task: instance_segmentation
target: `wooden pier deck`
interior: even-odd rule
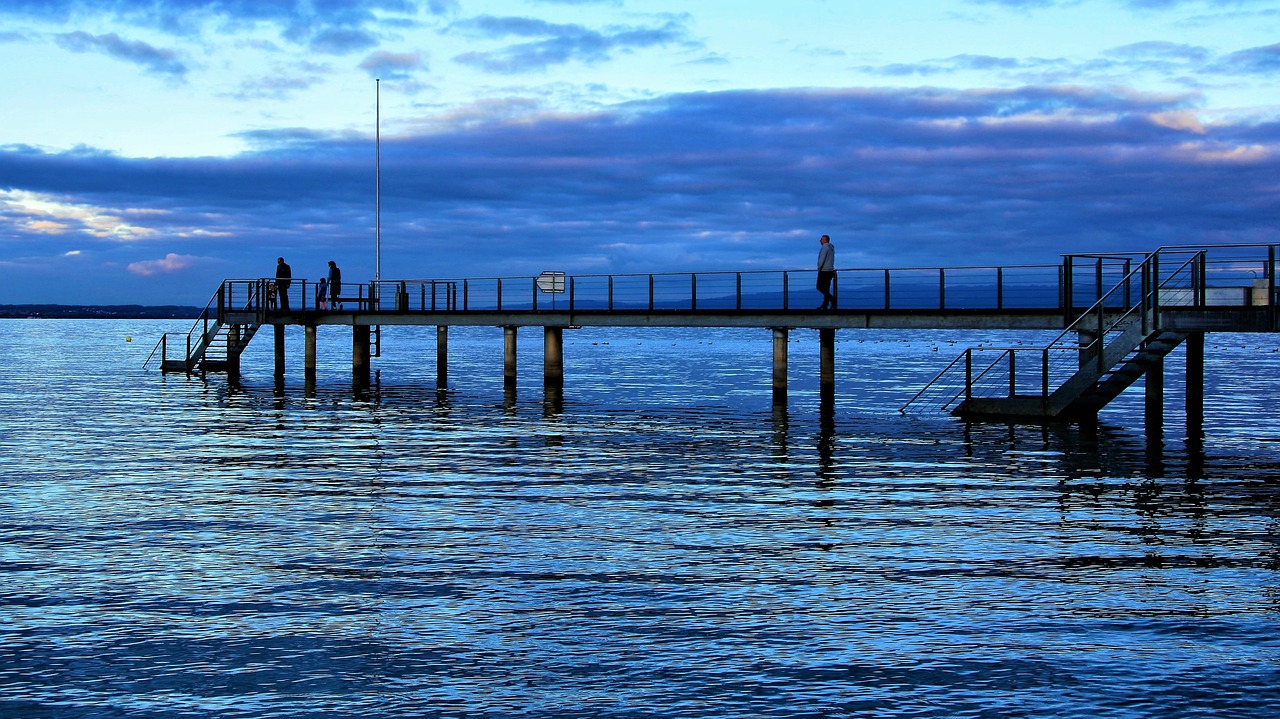
[[[755,327],[774,333],[773,401],[786,402],[788,332],[801,328],[818,330],[823,394],[835,391],[834,336],[837,331],[868,329],[924,329],[1061,330],[1058,340],[1043,348],[972,348],[956,359],[902,409],[945,411],[972,419],[1082,420],[1092,418],[1109,400],[1140,377],[1159,377],[1167,353],[1179,345],[1188,348],[1189,393],[1202,385],[1204,332],[1278,332],[1277,245],[1170,246],[1150,253],[1067,254],[1054,264],[983,267],[839,269],[837,282],[838,310],[818,310],[813,271],[714,272],[635,275],[570,275],[549,271],[535,277],[398,279],[346,285],[338,308],[315,296],[315,283],[297,278],[288,287],[290,311],[271,302],[273,278],[228,279],[223,282],[189,333],[162,337],[148,364],[158,356],[162,371],[200,372],[223,371],[238,379],[241,352],[262,327],[273,327],[276,376],[284,373],[284,327],[304,327],[307,380],[314,381],[316,327],[351,326],[353,382],[368,386],[371,360],[379,354],[382,326],[421,325],[438,327],[437,375],[442,386],[447,375],[447,329],[456,326],[504,327],[505,380],[515,386],[515,333],[525,326],[544,330],[544,385],[549,397],[563,392],[563,329],[581,327]],[[1148,381],[1148,393],[1163,381]]]

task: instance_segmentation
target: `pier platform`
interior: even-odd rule
[[[369,385],[371,361],[380,355],[380,333],[383,326],[421,325],[437,327],[437,377],[442,386],[447,379],[447,329],[456,326],[491,326],[504,328],[505,380],[515,386],[515,333],[521,328],[541,328],[544,333],[544,386],[550,397],[563,393],[563,329],[580,327],[753,327],[773,333],[773,400],[786,402],[788,333],[796,329],[818,329],[822,392],[835,392],[835,332],[863,329],[976,330],[1060,330],[1060,336],[1045,347],[968,348],[900,409],[904,411],[943,411],[972,420],[1086,421],[1137,379],[1162,377],[1164,356],[1180,346],[1188,351],[1188,408],[1202,407],[1205,332],[1278,332],[1277,245],[1168,246],[1153,252],[1072,254],[1043,265],[838,269],[836,310],[818,310],[814,271],[711,272],[634,275],[570,275],[552,270],[532,277],[397,279],[347,285],[338,307],[315,295],[315,282],[295,278],[288,289],[290,310],[279,309],[271,278],[225,279],[189,332],[162,336],[150,358],[165,372],[223,372],[238,379],[242,351],[263,328],[273,328],[277,377],[285,371],[284,327],[295,325],[306,329],[306,370],[314,381],[316,327],[337,325],[352,327],[352,376],[356,387]],[[1164,384],[1154,379],[1145,383],[1149,396]]]

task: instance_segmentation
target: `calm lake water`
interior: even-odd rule
[[[1274,335],[1209,336],[1205,438],[1188,440],[1182,419],[1180,350],[1167,369],[1168,410],[1162,434],[1142,431],[1140,386],[1105,411],[1098,429],[964,424],[947,416],[897,414],[898,407],[968,344],[1034,342],[1044,335],[855,331],[837,334],[837,398],[829,416],[818,410],[816,332],[792,332],[790,405],[781,413],[770,407],[771,334],[760,330],[587,329],[565,333],[566,399],[559,410],[541,401],[541,330],[520,332],[520,391],[503,397],[501,329],[454,329],[450,335],[450,389],[436,392],[434,328],[385,329],[376,388],[363,398],[351,391],[350,330],[320,328],[321,375],[313,393],[302,386],[302,333],[292,334],[285,386],[273,384],[269,335],[256,339],[245,359],[242,385],[141,369],[162,332],[187,330],[189,322],[0,320],[0,616],[0,717],[115,718],[498,717],[1275,717],[1280,703],[1280,359]]]

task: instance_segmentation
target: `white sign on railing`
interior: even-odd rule
[[[565,272],[545,271],[540,274],[536,279],[536,285],[541,292],[552,293],[565,293]]]

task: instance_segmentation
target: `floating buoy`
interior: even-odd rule
[[[132,340],[131,336],[126,336],[125,340],[127,343],[132,341]]]

